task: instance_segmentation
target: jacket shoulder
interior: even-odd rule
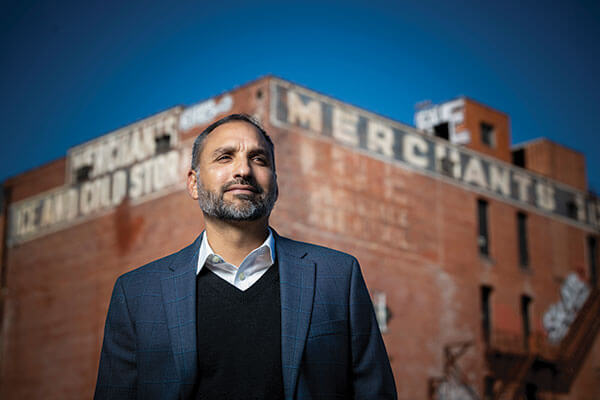
[[[185,255],[193,251],[198,241],[198,238],[195,242],[176,252],[150,262],[125,273],[118,277],[117,282],[121,282],[124,284],[131,282],[145,281],[149,279],[161,278],[171,271],[168,270],[170,266],[177,263],[180,256]]]
[[[330,262],[338,264],[349,264],[358,263],[357,259],[353,256],[347,253],[338,250],[323,246],[296,240],[280,236],[277,237],[276,245],[281,247],[283,252],[296,255],[301,258],[312,260],[316,262]]]

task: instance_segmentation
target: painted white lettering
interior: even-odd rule
[[[132,199],[136,199],[140,197],[143,193],[143,166],[140,164],[136,164],[131,167],[130,173],[130,178],[129,197]]]
[[[434,150],[435,164],[435,168],[436,172],[441,173],[445,173],[444,169],[445,167],[443,163],[448,161],[447,154],[447,147],[439,143],[436,143],[435,146]]]
[[[179,152],[175,151],[172,151],[166,154],[165,168],[164,170],[165,176],[165,180],[167,185],[171,185],[176,183],[180,180],[179,167],[180,161]]]
[[[130,137],[132,132],[131,131],[126,134],[122,134],[117,137],[117,143],[114,156],[114,170],[124,167],[134,162],[131,156],[131,152],[129,147],[130,143],[129,137]]]
[[[359,117],[356,113],[348,112],[338,107],[334,107],[333,112],[333,122],[332,133],[333,137],[342,143],[350,146],[357,147],[359,144],[359,138],[357,130]]]
[[[47,197],[42,200],[41,212],[40,221],[40,227],[46,227],[54,224],[61,221],[63,217],[64,211],[63,202],[63,198],[62,193],[58,193]]]
[[[487,179],[484,172],[483,167],[479,158],[474,156],[471,156],[465,168],[463,179],[466,183],[472,183],[482,188],[488,189]]]
[[[110,207],[111,203],[110,188],[111,187],[110,182],[110,176],[105,176],[98,180],[96,184],[97,186],[99,200],[98,201],[98,208],[105,208]]]
[[[153,159],[148,159],[150,160],[147,160],[141,164],[143,168],[143,180],[144,178],[143,185],[143,194],[145,195],[151,192],[152,190],[153,178],[152,180],[153,164]]]
[[[596,226],[598,222],[597,221],[596,208],[593,202],[590,201],[588,204],[588,211],[589,221],[591,225]]]
[[[82,215],[86,215],[92,212],[97,208],[99,199],[97,191],[95,187],[95,181],[85,182],[81,187],[80,196],[80,210]]]
[[[580,194],[578,193],[576,194],[575,195],[575,203],[577,207],[577,219],[581,222],[585,222],[586,218],[585,201],[584,197]]]
[[[180,161],[178,152],[174,150],[166,154],[163,154],[133,166],[130,173],[131,185],[129,189],[129,196],[133,199],[138,198],[163,189],[178,182],[180,177],[179,172]]]
[[[428,148],[428,143],[422,138],[416,135],[408,134],[408,133],[404,135],[403,142],[403,156],[406,162],[414,166],[422,168],[427,168],[429,161],[427,156]],[[391,146],[390,149],[391,152]]]
[[[127,173],[123,170],[118,170],[113,174],[112,181],[112,189],[111,204],[114,206],[119,205],[123,200],[127,192]]]
[[[90,178],[94,178],[104,173],[105,169],[105,159],[103,155],[102,147],[102,143],[99,141],[90,145],[90,151],[92,159],[92,169],[90,173]]]
[[[31,201],[26,203],[19,206],[16,210],[16,237],[29,235],[35,233],[37,230],[37,226],[36,222],[37,212],[39,202],[35,201]]]
[[[146,125],[142,127],[142,132],[143,144],[145,153],[145,157],[149,157],[155,154],[156,147],[156,143],[155,139],[156,135],[156,127],[153,125]]]
[[[537,205],[547,211],[554,211],[556,206],[555,200],[555,196],[554,187],[550,184],[545,183],[539,180],[536,184],[536,195]]]
[[[233,104],[232,96],[226,95],[217,104],[214,99],[212,99],[206,101],[188,108],[182,113],[179,121],[179,125],[182,130],[188,130],[196,126],[206,124],[216,116],[221,113],[229,111]],[[173,129],[167,128],[168,132],[176,132],[173,125]],[[167,121],[167,127],[171,124],[170,120]]]
[[[440,143],[436,143],[435,148],[435,167],[437,172],[445,174],[448,174],[457,179],[459,179],[461,175],[460,155],[458,151],[454,148],[450,148]]]
[[[144,141],[142,137],[142,129],[137,128],[132,131],[131,135],[130,146],[131,155],[133,162],[138,162],[142,160],[146,157],[147,152],[144,146]]]
[[[322,114],[321,105],[318,101],[310,100],[305,104],[302,100],[299,94],[293,91],[288,91],[287,95],[288,117],[288,122],[292,124],[297,124],[305,128],[316,132],[320,132],[322,128]]]
[[[174,144],[177,137],[177,124],[178,120],[174,114],[168,114],[165,118],[161,120],[162,134],[166,134],[171,136],[172,142]],[[227,95],[221,102],[220,105],[227,105],[227,107],[219,110],[221,112],[228,111],[231,107],[233,101],[231,97]]]
[[[490,188],[492,191],[496,191],[505,196],[509,197],[511,193],[510,184],[510,173],[508,169],[489,163],[490,184]]]
[[[66,214],[65,216],[67,221],[74,219],[78,214],[78,207],[79,193],[77,189],[72,188],[67,191],[66,196]]]
[[[52,225],[55,221],[54,209],[53,204],[53,197],[51,196],[43,199],[41,208],[40,223],[40,227],[45,227],[49,225]]]
[[[93,181],[85,182],[81,187],[80,197],[81,215],[87,215],[100,209],[109,207],[111,205],[110,188],[110,176],[105,176]]]
[[[107,137],[106,142],[103,147],[103,157],[105,160],[105,165],[106,171],[104,172],[109,172],[114,170],[118,165],[116,159],[118,148],[118,144],[115,135],[111,135]]]
[[[462,168],[460,160],[460,154],[458,150],[454,148],[451,148],[449,152],[449,159],[453,166],[452,171],[453,177],[457,179],[461,178],[462,172]]]
[[[392,129],[388,126],[381,123],[370,120],[368,121],[367,138],[367,146],[369,150],[383,154],[390,157],[393,157],[394,135]]]
[[[529,202],[529,190],[531,183],[531,179],[529,175],[514,171],[513,174],[513,180],[517,183],[518,195],[519,200],[525,202]]]

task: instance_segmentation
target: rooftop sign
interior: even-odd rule
[[[174,189],[182,179],[181,167],[187,163],[179,148],[178,129],[180,106],[145,119],[73,148],[69,150],[67,158],[66,185],[15,203],[10,206],[8,243],[14,245],[70,226],[96,216],[119,205],[127,198],[135,203]]]
[[[274,125],[286,128],[299,128],[304,131],[332,141],[338,144],[362,151],[370,155],[470,190],[474,190],[549,216],[555,217],[586,229],[600,230],[600,201],[580,191],[542,176],[453,144],[447,141],[429,136],[414,128],[379,116],[283,81],[273,79],[271,85],[271,121]],[[423,115],[423,124],[430,120]],[[455,122],[460,123],[460,117]]]

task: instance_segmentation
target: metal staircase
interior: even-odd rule
[[[533,385],[541,392],[549,392],[559,394],[568,392],[590,349],[600,329],[600,289],[596,287],[592,289],[586,301],[578,313],[567,334],[558,345],[553,345],[548,342],[544,335],[532,335],[526,344],[523,340],[522,336],[499,331],[494,331],[487,345],[486,356],[488,367],[495,381],[493,400],[516,400],[526,399],[525,390],[527,384]]]

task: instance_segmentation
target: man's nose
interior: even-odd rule
[[[252,171],[251,169],[249,160],[245,157],[238,157],[234,165],[234,177],[241,176],[241,177],[245,177],[251,175]]]

